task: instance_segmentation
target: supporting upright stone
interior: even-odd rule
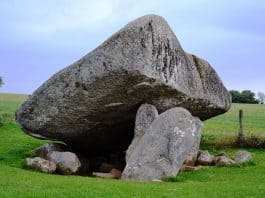
[[[198,154],[200,144],[201,136],[201,131],[198,131],[198,135],[195,137],[193,146],[192,147],[189,154],[184,163],[186,165],[190,166],[194,166],[196,162]]]
[[[198,118],[194,117],[184,108],[177,107],[169,110],[161,114],[153,121],[137,146],[132,152],[127,162],[127,164],[123,172],[122,177],[124,179],[151,181],[155,179],[161,179],[167,176],[176,176],[184,162],[187,158],[201,130],[201,122]]]
[[[155,119],[158,117],[158,113],[156,108],[155,107],[155,106],[148,104],[142,104],[139,108],[137,112],[135,122],[134,137],[131,144],[126,152],[126,162],[127,162],[132,152],[136,147],[150,125],[153,121]]]

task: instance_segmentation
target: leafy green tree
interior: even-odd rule
[[[255,93],[251,92],[253,91],[247,90],[245,90],[241,92],[241,95],[242,101],[240,102],[244,103],[257,104],[258,102],[259,101],[255,99]]]
[[[244,103],[257,104],[259,101],[255,99],[255,93],[254,93],[250,90],[244,90],[241,92],[240,92],[236,90],[231,90],[230,93],[232,97],[232,102],[235,103]]]
[[[265,102],[265,94],[261,92],[258,92],[258,97],[261,104],[264,104]]]
[[[230,93],[232,97],[232,103],[240,103],[241,101],[241,93],[239,91],[235,90],[231,90]]]
[[[2,77],[0,75],[0,88],[4,83]]]

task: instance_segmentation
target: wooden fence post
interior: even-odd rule
[[[244,136],[243,127],[243,111],[241,108],[239,111],[239,124],[238,139],[238,143],[243,143]]]

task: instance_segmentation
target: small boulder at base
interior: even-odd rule
[[[66,146],[64,144],[56,143],[47,143],[43,145],[39,147],[38,147],[35,149],[34,150],[37,156],[44,158],[47,158],[48,153],[52,152],[53,151],[57,151],[61,152],[66,151]]]
[[[81,165],[81,164],[76,154],[71,152],[62,152],[54,151],[50,153],[47,156],[50,161],[54,162],[57,166],[58,171],[62,174],[68,175],[77,173]]]
[[[197,118],[192,116],[185,108],[177,107],[166,111],[158,116],[151,124],[145,133],[137,146],[132,152],[128,160],[125,168],[122,174],[123,179],[151,181],[155,179],[161,179],[167,176],[176,176],[194,144],[195,140],[200,133],[201,127],[201,121]]]
[[[215,154],[216,157],[220,156],[224,156],[229,157],[227,153],[223,151],[219,152],[216,156]]]
[[[219,156],[215,157],[216,159],[214,160],[216,164],[216,166],[229,166],[235,164],[235,161],[226,156]]]
[[[199,155],[197,159],[197,162],[195,162],[199,165],[205,165],[207,166],[212,165],[213,161],[213,158],[207,150],[205,151],[200,151],[198,155]]]
[[[56,170],[56,164],[54,162],[38,157],[34,157],[36,158],[26,158],[26,163],[27,167],[28,167],[35,170],[46,173],[54,173]]]
[[[251,160],[252,158],[252,156],[250,152],[246,151],[238,151],[235,155],[234,157],[234,161],[237,163],[245,163]]]
[[[156,108],[155,107],[155,106],[148,104],[142,104],[139,108],[136,115],[134,133],[134,137],[131,144],[126,152],[126,162],[130,156],[132,152],[138,144],[144,134],[150,125],[153,121],[155,119],[158,117],[158,113]]]

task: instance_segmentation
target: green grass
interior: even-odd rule
[[[246,136],[253,134],[257,137],[264,138],[265,136],[265,105],[257,104],[232,104],[231,109],[226,113],[222,115],[213,118],[204,122],[204,126],[203,133],[204,137],[209,138],[216,141],[228,141],[235,140],[237,136],[238,132],[239,124],[238,118],[239,110],[242,109],[243,111],[243,129]]]
[[[23,101],[27,98],[27,95],[17,94],[0,94],[0,121],[7,123],[7,122],[14,121],[14,113],[17,108],[22,102]]]
[[[178,177],[170,178],[173,182],[151,183],[153,182],[132,182],[117,180],[106,180],[86,177],[72,176],[50,175],[23,169],[24,159],[28,156],[32,155],[31,150],[36,147],[44,143],[45,141],[35,139],[25,135],[14,121],[14,114],[15,110],[25,98],[25,96],[7,95],[0,94],[0,116],[8,117],[4,119],[4,125],[0,127],[0,198],[11,197],[114,197],[212,197],[265,197],[265,162],[264,158],[265,154],[264,150],[260,149],[248,149],[253,155],[253,162],[248,165],[229,167],[214,167],[207,169],[184,173],[181,173]],[[204,133],[207,136],[221,139],[226,137],[237,131],[237,112],[239,108],[243,108],[245,115],[245,128],[251,132],[261,135],[264,131],[264,107],[257,105],[233,105],[231,111],[226,114],[205,122]],[[223,149],[231,155],[239,149],[229,148]],[[215,148],[211,148],[212,154],[220,151]]]

